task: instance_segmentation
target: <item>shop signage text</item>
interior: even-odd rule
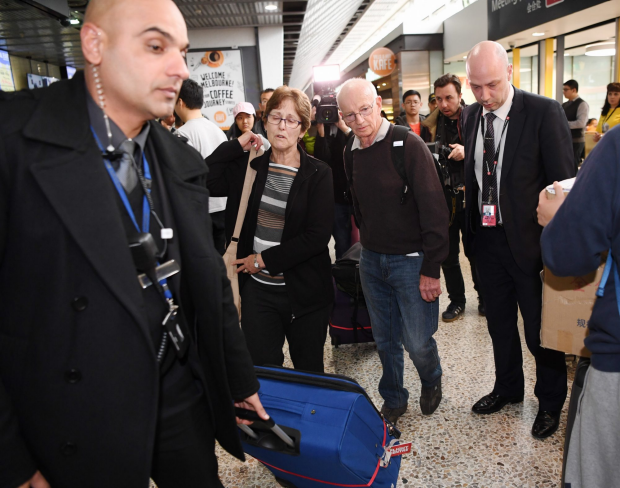
[[[488,40],[495,40],[502,39],[517,33],[557,19],[605,2],[610,0],[488,0]]]

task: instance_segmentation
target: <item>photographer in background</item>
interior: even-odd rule
[[[347,189],[347,181],[344,168],[343,155],[344,149],[351,133],[351,129],[347,126],[340,115],[337,124],[328,124],[316,123],[317,132],[314,147],[314,157],[328,164],[332,169],[335,206],[335,218],[332,232],[335,242],[336,259],[340,258],[351,246],[352,214],[352,205],[344,196]],[[315,120],[316,107],[313,107],[312,119]]]
[[[465,286],[459,260],[460,248],[460,233],[465,234],[464,187],[464,149],[461,134],[461,119],[462,109],[461,84],[458,77],[448,73],[437,79],[434,84],[436,100],[439,108],[421,123],[434,137],[437,164],[450,215],[449,239],[450,245],[448,258],[442,263],[450,303],[442,315],[443,322],[451,322],[462,317],[465,309]],[[475,290],[479,290],[474,261],[469,259]],[[485,315],[484,303],[480,294],[478,308],[480,315]]]

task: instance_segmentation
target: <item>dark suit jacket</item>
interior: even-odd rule
[[[499,202],[503,223],[510,249],[519,267],[528,274],[538,273],[542,268],[540,241],[542,227],[538,224],[536,210],[540,193],[548,184],[575,176],[571,133],[563,110],[557,101],[515,88],[514,97],[507,129],[501,174]],[[467,231],[465,237],[465,250],[468,255],[473,255],[479,217],[478,196],[479,189],[474,173],[474,163],[476,139],[479,132],[482,108],[477,102],[465,108],[463,116],[463,134],[465,145],[466,212]]]
[[[333,302],[334,294],[331,273],[331,261],[328,248],[334,221],[334,207],[332,173],[328,165],[310,156],[298,146],[300,154],[300,167],[291,187],[286,207],[284,227],[280,244],[263,252],[262,257],[268,272],[273,275],[283,273],[286,283],[286,289],[294,316],[299,317],[327,306]],[[208,187],[213,196],[227,196],[226,221],[226,238],[229,243],[233,233],[241,198],[249,154],[243,151],[237,140],[222,143],[206,160],[210,168]],[[251,165],[257,172],[238,244],[237,257],[244,258],[252,253],[260,203],[267,180],[271,149],[262,156],[251,161]],[[239,278],[241,288],[252,277],[240,273]]]
[[[140,288],[110,179],[90,130],[83,75],[44,89],[20,92],[0,102],[0,234],[0,404],[0,488],[15,488],[39,469],[53,487],[128,487],[148,486],[157,420],[160,376]],[[151,121],[149,140],[155,148],[175,221],[183,268],[180,298],[200,356],[198,367],[213,413],[217,440],[231,453],[243,458],[231,402],[257,392],[258,385],[242,334],[222,260],[213,246],[206,185],[207,168],[199,153]]]

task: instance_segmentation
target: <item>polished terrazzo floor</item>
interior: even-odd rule
[[[414,452],[403,457],[398,487],[468,487],[472,488],[535,487],[560,487],[567,402],[563,411],[560,429],[554,436],[543,441],[536,440],[529,433],[538,408],[533,392],[535,377],[534,361],[522,339],[526,385],[525,401],[521,404],[508,406],[498,413],[488,416],[478,416],[471,413],[471,407],[481,396],[490,392],[493,386],[494,372],[491,342],[487,332],[485,318],[478,316],[476,296],[467,265],[463,267],[466,283],[468,305],[464,318],[452,323],[440,323],[436,337],[443,368],[443,399],[437,411],[430,417],[422,417],[418,402],[420,381],[410,360],[405,363],[405,385],[410,392],[409,409],[397,424],[404,440],[413,441]],[[381,373],[380,361],[373,345],[349,345],[336,348],[330,345],[329,338],[325,348],[325,372],[344,374],[357,380],[367,391],[378,408],[383,403],[377,389]],[[221,481],[227,488],[277,487],[271,473],[253,458],[241,463],[218,448]],[[444,293],[440,298],[440,309],[444,310],[448,302],[445,292],[445,283],[441,283]],[[576,363],[569,362],[569,393]],[[292,367],[288,357],[284,366]]]

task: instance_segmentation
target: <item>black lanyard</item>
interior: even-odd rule
[[[484,155],[487,151],[484,149],[485,141],[485,131],[484,127],[486,120],[482,114],[481,116],[482,121],[480,125],[481,129],[482,138],[483,146],[483,160],[486,166],[487,174],[490,175],[495,175],[500,154],[501,146],[503,137],[509,122],[510,117],[508,116],[506,117],[501,133],[500,137],[499,142],[496,149],[493,170],[492,173],[488,166],[488,162],[484,160]]]
[[[607,122],[614,113],[618,107],[615,107],[613,111],[607,116],[603,122],[603,124],[607,123]]]

